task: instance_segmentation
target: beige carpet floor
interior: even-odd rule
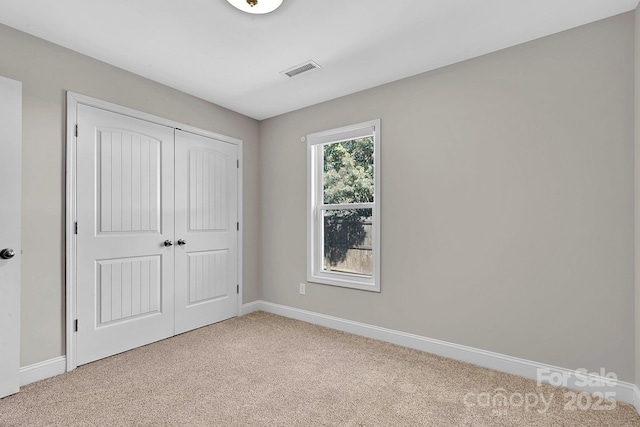
[[[261,312],[257,312],[207,327],[83,366],[72,372],[24,387],[20,393],[0,400],[0,426],[640,426],[640,418],[631,405],[618,403],[610,410],[611,402],[596,403],[590,396],[584,396],[571,405],[569,391],[546,385],[537,387],[536,382],[405,348]],[[550,403],[546,410],[541,398]]]

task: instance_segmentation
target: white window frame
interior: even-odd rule
[[[317,283],[376,292],[380,292],[380,119],[376,119],[365,122],[307,135],[307,281]],[[365,137],[374,136],[374,202],[370,203],[324,205],[322,200],[323,194],[323,145]],[[330,209],[366,209],[372,208],[373,269],[372,275],[368,276],[338,272],[330,272],[322,270],[324,253],[322,231],[323,211]]]

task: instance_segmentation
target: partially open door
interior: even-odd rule
[[[21,254],[21,135],[22,103],[22,84],[16,81],[0,77],[0,398],[19,391],[20,343],[20,300]]]

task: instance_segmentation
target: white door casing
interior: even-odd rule
[[[67,371],[83,363],[237,315],[242,303],[242,141],[78,94],[67,92],[67,261]],[[147,158],[147,143],[150,161],[156,152],[160,152],[158,181],[160,196],[143,198],[142,189],[152,187],[152,180],[143,186],[141,176],[147,176],[147,170],[141,161]],[[149,289],[149,304],[140,305],[147,297],[146,289],[156,278],[157,271],[160,283],[158,306],[152,306],[152,301],[158,301]],[[105,243],[103,252],[84,253],[84,240]],[[83,294],[82,285],[91,273],[93,296]],[[150,219],[159,216],[156,223],[137,216],[142,206],[148,206]],[[147,245],[145,239],[153,239],[157,246],[149,253],[135,249]],[[79,147],[89,131],[94,148]],[[175,179],[175,171],[184,170],[191,175]],[[85,221],[91,203],[93,207],[88,230]],[[150,213],[153,199],[160,203],[157,212]],[[86,343],[84,332],[97,334]],[[82,193],[94,191],[85,204]],[[170,139],[172,148],[166,152],[164,142]],[[159,246],[166,240],[172,241],[172,247]],[[98,123],[95,117],[114,121]],[[94,264],[88,270],[85,264],[88,259]],[[218,179],[225,180],[226,194]],[[184,158],[179,166],[174,155]],[[94,123],[86,123],[85,117],[94,118]],[[91,300],[93,306],[85,304],[81,300]],[[177,245],[178,240],[186,241],[185,245]],[[146,128],[136,126],[143,121]],[[83,231],[94,234],[82,236]]]
[[[14,254],[10,259],[0,258],[0,398],[19,392],[20,344],[20,294],[21,262],[21,184],[22,92],[22,84],[16,81],[0,77],[0,246],[0,251],[11,248]],[[5,251],[3,256],[10,257],[12,252]]]
[[[163,242],[172,242],[174,237],[174,176],[174,129],[88,106],[80,105],[78,111],[76,214],[77,236],[77,363],[82,364],[172,336],[174,329],[173,246],[165,246]]]
[[[175,272],[176,334],[223,320],[237,315],[238,255],[237,206],[238,188],[237,146],[229,143],[182,131],[176,129],[175,150],[175,205],[176,235]]]

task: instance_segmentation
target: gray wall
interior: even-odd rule
[[[23,165],[22,246],[21,360],[22,366],[49,359],[65,354],[64,327],[64,215],[65,91],[69,90],[244,140],[244,302],[255,300],[258,296],[257,255],[258,211],[257,198],[258,122],[254,120],[39,39],[0,25],[0,75],[23,82]]]
[[[640,266],[640,225],[640,132],[640,5],[636,8],[635,15],[635,162],[636,170],[635,174],[636,192],[635,204],[636,202],[635,217],[636,224],[635,235],[635,246],[636,250],[635,255],[636,274],[635,281],[635,384],[640,386],[640,276],[637,271]]]
[[[626,381],[634,381],[634,16],[631,12],[492,54],[263,121],[260,125],[260,299],[568,368],[605,369]],[[305,134],[381,117],[382,239],[382,290],[380,294],[309,283],[305,296],[298,295],[298,284],[306,279],[306,150],[299,138]]]

